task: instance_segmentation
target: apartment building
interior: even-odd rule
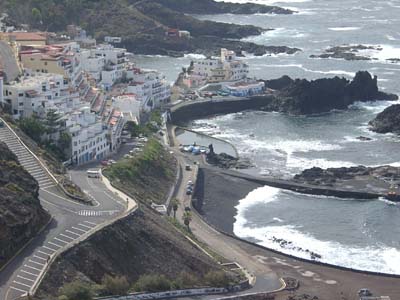
[[[127,78],[131,80],[126,89],[127,93],[134,94],[137,99],[141,101],[141,109],[145,111],[150,111],[155,108],[159,107],[166,103],[170,102],[171,92],[171,88],[164,75],[158,71],[152,70],[146,70],[134,67],[131,67],[127,72]]]
[[[90,107],[86,106],[78,109],[64,117],[64,127],[70,134],[72,139],[71,144],[72,151],[71,158],[72,163],[77,165],[87,163],[91,161],[104,159],[108,155],[109,151],[107,140],[107,130],[105,130],[103,123],[95,114],[90,111]]]
[[[35,114],[40,117],[44,117],[49,110],[54,110],[61,114],[65,114],[80,106],[80,101],[79,94],[75,92],[66,84],[62,75],[45,73],[34,73],[29,76],[22,77],[19,82],[14,82],[8,85],[5,85],[3,89],[3,98],[2,103],[9,106],[11,110],[13,118],[18,119],[25,117],[29,117]]]
[[[80,47],[75,41],[70,43],[41,46],[29,46],[21,47],[20,56],[20,60],[24,67],[26,72],[32,72],[53,73],[63,75],[65,83],[69,83],[74,87],[78,87],[84,81],[80,59]]]
[[[189,73],[185,75],[183,82],[186,85],[191,88],[199,87],[207,83],[235,82],[236,81],[246,80],[249,70],[249,68],[247,64],[241,60],[237,59],[235,52],[222,48],[221,50],[220,57],[216,58],[209,58],[193,61],[192,67]]]

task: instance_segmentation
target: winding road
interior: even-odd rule
[[[25,295],[34,293],[49,266],[60,253],[76,244],[111,222],[125,215],[128,207],[127,198],[119,196],[107,183],[107,179],[88,178],[86,174],[87,167],[69,171],[70,178],[84,190],[94,202],[94,206],[90,206],[79,203],[71,199],[61,192],[57,186],[57,181],[41,162],[23,143],[7,123],[4,127],[0,128],[0,141],[5,142],[11,151],[16,154],[20,163],[39,183],[39,198],[43,207],[49,212],[52,217],[51,221],[41,233],[36,237],[4,267],[0,271],[0,300],[13,300]],[[97,164],[89,166],[100,168]],[[130,209],[135,205],[129,205]]]

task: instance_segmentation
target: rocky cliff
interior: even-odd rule
[[[305,79],[300,79],[292,80],[286,76],[276,80],[270,81],[266,81],[266,87],[274,89],[279,89],[274,100],[265,105],[264,110],[283,112],[298,115],[321,113],[330,111],[334,109],[345,109],[350,105],[357,101],[392,100],[398,99],[398,95],[389,94],[379,91],[376,76],[372,77],[370,73],[366,71],[358,71],[352,81],[342,78],[337,77],[331,78],[326,78],[309,81]]]
[[[393,133],[400,134],[400,104],[396,104],[387,108],[382,112],[378,114],[374,120],[370,121],[369,125],[371,130],[375,132],[382,133]]]
[[[42,208],[38,199],[38,184],[34,178],[21,167],[13,153],[9,150],[5,144],[0,143],[0,267],[10,258],[27,242],[38,233],[38,231],[49,221],[49,216],[46,211]]]

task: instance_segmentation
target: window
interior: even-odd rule
[[[47,66],[48,64],[48,62],[44,62],[44,65]]]
[[[25,95],[23,93],[19,93],[18,95],[19,97],[23,97]]]
[[[25,103],[21,102],[20,101],[19,106],[23,106],[24,104]]]

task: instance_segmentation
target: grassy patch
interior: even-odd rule
[[[159,204],[164,203],[166,194],[174,183],[175,178],[176,162],[174,157],[155,139],[150,139],[144,147],[142,152],[132,158],[122,160],[113,165],[108,167],[104,170],[104,174],[108,177],[115,186],[125,191],[136,198],[137,200],[149,203],[153,202]]]

